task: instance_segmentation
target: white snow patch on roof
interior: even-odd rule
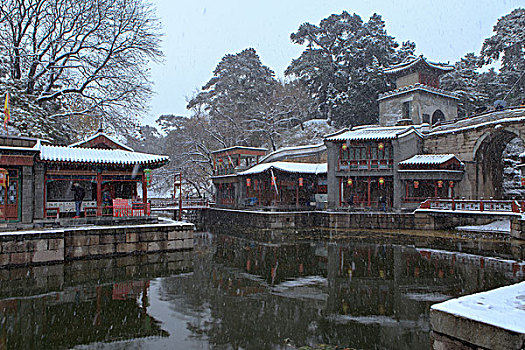
[[[434,127],[428,135],[430,137],[436,135],[461,132],[472,129],[501,124],[502,126],[508,123],[521,122],[525,120],[525,108],[521,107],[511,109],[507,109],[502,111],[495,111],[482,115],[466,118],[453,123],[448,123],[440,126]]]
[[[399,136],[411,132],[415,132],[420,133],[412,126],[393,126],[391,127],[376,127],[354,128],[351,130],[326,138],[326,140],[331,141],[358,140],[383,140],[394,139]]]
[[[399,163],[401,165],[414,165],[429,164],[433,164],[437,165],[445,163],[451,159],[455,158],[459,160],[454,154],[419,154],[414,156]]]
[[[321,144],[308,145],[288,147],[284,147],[277,150],[263,157],[259,162],[262,163],[273,158],[279,158],[294,155],[307,154],[313,152],[318,152],[326,149],[325,143],[319,143]]]
[[[294,173],[317,174],[323,174],[327,173],[327,163],[305,163],[283,162],[274,162],[268,163],[259,164],[249,169],[238,174],[239,176],[254,174],[262,173],[271,169],[279,170],[285,172]]]
[[[391,73],[395,73],[411,67],[415,65],[420,62],[424,62],[429,66],[433,68],[445,71],[450,71],[454,69],[454,66],[444,64],[431,62],[422,56],[417,57],[409,56],[402,62],[396,65],[391,66],[383,71],[388,74]]]
[[[163,156],[137,152],[133,152],[116,149],[104,149],[82,148],[77,148],[57,146],[49,146],[38,144],[33,148],[40,150],[40,159],[44,161],[70,162],[87,163],[125,164],[145,164],[163,162],[169,160],[169,156]]]
[[[133,151],[133,149],[126,145],[111,137],[105,133],[101,132],[98,132],[92,136],[87,138],[83,140],[69,145],[68,147],[76,147],[82,144],[94,139],[99,136],[103,136],[122,147],[129,151]]]
[[[380,100],[403,94],[414,91],[419,90],[431,93],[450,98],[454,99],[459,100],[459,98],[455,93],[438,88],[432,87],[421,83],[417,83],[412,85],[406,86],[390,91],[383,93],[378,96],[378,100]]]
[[[451,314],[515,332],[521,333],[525,333],[525,281],[517,284],[496,289],[489,291],[466,296],[446,301],[432,306],[431,309]]]

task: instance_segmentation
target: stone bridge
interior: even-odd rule
[[[471,198],[491,197],[498,198],[503,198],[503,162],[502,155],[505,148],[511,140],[517,137],[525,141],[525,106],[508,109],[484,114],[435,127],[426,136],[424,143],[424,153],[436,153],[441,154],[452,153],[459,157],[465,164],[465,174],[463,179],[457,186],[455,190],[456,196]]]

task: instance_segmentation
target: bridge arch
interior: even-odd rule
[[[497,127],[484,133],[476,142],[473,149],[472,159],[476,162],[476,196],[487,198],[492,197],[502,199],[505,195],[503,186],[504,170],[503,154],[505,149],[512,140],[518,138],[524,141],[520,131],[510,127]]]

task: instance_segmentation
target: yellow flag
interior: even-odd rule
[[[4,113],[4,129],[8,130],[7,129],[7,125],[10,119],[9,102],[9,92],[6,92],[5,98]]]

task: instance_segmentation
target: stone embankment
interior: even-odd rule
[[[141,253],[148,253],[192,249],[194,225],[189,223],[173,222],[167,223],[113,226],[75,227],[51,230],[6,232],[0,234],[0,267],[60,262],[81,259]]]
[[[432,306],[430,316],[432,331],[431,337],[432,349],[439,350],[449,350],[456,349],[465,350],[482,349],[505,350],[525,348],[525,282],[489,291],[449,300]]]
[[[453,230],[458,226],[469,225],[483,225],[498,220],[509,218],[511,222],[511,234],[515,239],[525,240],[525,220],[522,220],[521,214],[511,213],[495,213],[491,212],[471,213],[457,211],[453,212],[443,212],[427,210],[417,210],[413,213],[405,212],[363,212],[355,211],[351,212],[339,211],[300,211],[280,212],[210,208],[202,212],[203,229],[215,232],[230,233],[240,232],[244,235],[257,239],[276,238],[281,230],[286,238],[293,238],[293,233],[303,231],[348,229],[359,230]]]

